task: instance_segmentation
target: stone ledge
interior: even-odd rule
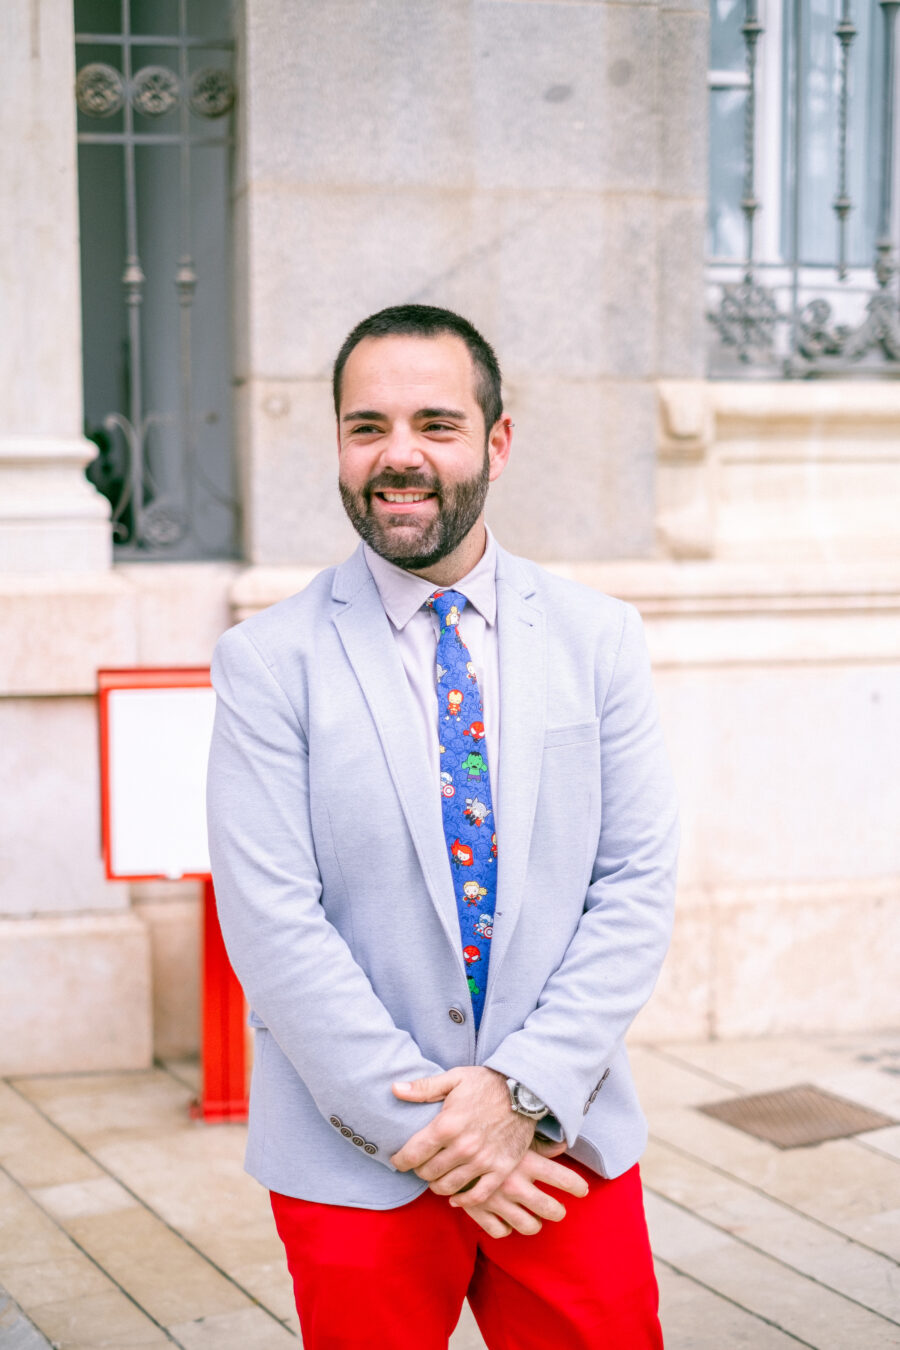
[[[111,573],[87,577],[48,573],[34,576],[0,576],[0,626],[5,636],[0,648],[0,697],[91,694],[96,693],[98,667],[134,665],[136,657],[134,602],[131,587]]]
[[[0,919],[0,1017],[4,1030],[0,1055],[0,1075],[142,1069],[150,1066],[152,1055],[150,952],[147,928],[131,913],[114,916],[87,915],[22,919]]]

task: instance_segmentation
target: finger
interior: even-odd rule
[[[491,1199],[504,1179],[503,1173],[487,1172],[476,1177],[474,1185],[469,1188],[457,1187],[452,1194],[451,1205],[465,1207],[479,1206]]]
[[[504,1221],[514,1230],[524,1235],[535,1235],[541,1230],[542,1224],[540,1219],[520,1205],[509,1200],[496,1193],[492,1198],[490,1204],[490,1211]]]
[[[514,1177],[508,1180],[501,1189],[503,1196],[519,1204],[541,1219],[553,1222],[559,1222],[566,1216],[566,1210],[561,1202],[538,1187]]]
[[[532,1144],[534,1151],[547,1158],[554,1158],[566,1152],[568,1146],[564,1139],[562,1142],[557,1142],[535,1138]]]
[[[448,1167],[443,1165],[441,1161],[444,1155],[440,1154],[421,1169],[417,1169],[417,1174],[423,1179],[428,1180],[430,1187],[435,1194],[454,1197],[458,1194],[466,1194],[471,1203],[477,1204],[481,1201],[471,1198],[481,1177],[479,1169],[470,1163]],[[435,1175],[430,1177],[425,1175],[425,1171],[434,1171]]]
[[[412,1082],[394,1081],[391,1086],[395,1096],[403,1100],[415,1102],[436,1102],[446,1097],[459,1080],[459,1076],[454,1070],[444,1073],[419,1079]]]
[[[429,1125],[412,1136],[400,1150],[391,1157],[390,1161],[397,1170],[403,1172],[421,1167],[442,1150],[443,1146]]]
[[[589,1186],[583,1177],[572,1168],[535,1155],[530,1158],[526,1155],[527,1162],[523,1158],[523,1171],[530,1181],[537,1181],[563,1191],[577,1198],[582,1198],[588,1194]]]
[[[469,1213],[469,1217],[489,1235],[498,1238],[508,1236],[512,1230],[509,1224],[488,1210],[479,1209]]]

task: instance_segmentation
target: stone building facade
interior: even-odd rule
[[[674,945],[658,989],[634,1034],[668,1039],[870,1027],[897,1021],[893,950],[900,921],[900,386],[886,378],[711,379],[704,256],[707,202],[709,25],[706,0],[245,0],[230,13],[235,88],[228,267],[229,323],[207,350],[230,374],[234,492],[241,505],[234,557],[190,557],[114,549],[110,504],[84,476],[98,445],[86,437],[83,385],[88,326],[103,320],[80,287],[76,24],[72,3],[7,0],[0,18],[8,74],[0,93],[5,208],[0,219],[0,623],[0,749],[4,802],[0,841],[0,1071],[129,1068],[197,1044],[197,898],[191,885],[108,883],[99,856],[96,670],[113,666],[203,665],[227,624],[291,592],[354,545],[337,497],[329,366],[344,334],[361,315],[402,300],[448,305],[470,316],[498,348],[516,437],[510,470],[492,491],[489,520],[505,546],[637,604],[645,617],[666,729],[682,794],[685,838]]]

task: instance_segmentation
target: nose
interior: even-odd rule
[[[383,446],[381,461],[381,466],[398,472],[421,468],[424,463],[424,455],[419,445],[415,431],[408,426],[394,425]]]

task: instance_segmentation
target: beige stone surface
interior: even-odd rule
[[[209,664],[215,642],[231,622],[228,600],[229,589],[242,569],[242,564],[230,562],[143,562],[116,564],[115,575],[129,590],[135,633],[136,664],[144,666],[204,666]]]
[[[781,1350],[799,1342],[819,1350],[893,1347],[900,1332],[900,1284],[896,1238],[900,1208],[900,1161],[858,1139],[783,1152],[697,1113],[696,1106],[752,1087],[787,1085],[804,1068],[815,1082],[830,1078],[872,1097],[880,1077],[894,1090],[898,1034],[882,1032],[856,1036],[641,1046],[631,1051],[638,1085],[650,1121],[651,1141],[642,1165],[651,1236],[657,1261],[667,1350]],[[265,1192],[241,1170],[245,1127],[200,1127],[186,1114],[194,1068],[189,1062],[171,1065],[186,1081],[160,1069],[140,1074],[29,1078],[0,1093],[0,1148],[39,1107],[77,1155],[80,1144],[98,1173],[93,1181],[79,1173],[26,1194],[0,1171],[0,1280],[37,1324],[62,1330],[64,1347],[127,1346],[163,1327],[182,1348],[297,1344],[290,1283]],[[484,1350],[470,1311],[464,1309],[452,1350]],[[117,1280],[147,1323],[125,1324],[113,1280]],[[66,1233],[35,1200],[53,1208]],[[118,1208],[124,1190],[135,1203]]]
[[[147,927],[150,942],[153,1008],[153,1034],[154,1056],[158,1058],[175,1057],[196,1053],[199,1047],[201,1010],[200,1005],[201,964],[200,941],[200,900],[198,883],[156,883],[131,887],[136,914]],[[171,887],[171,895],[166,895],[166,886]]]
[[[171,1326],[169,1330],[183,1350],[247,1350],[251,1346],[256,1350],[284,1350],[297,1345],[297,1338],[286,1328],[259,1307],[240,1311],[214,1315]]]
[[[765,560],[793,565],[802,560],[828,565],[859,562],[863,558],[897,562],[900,546],[893,503],[900,487],[900,454],[897,447],[896,428],[900,399],[892,382],[817,381],[710,382],[703,395],[712,427],[682,441],[682,450],[694,453],[675,455],[665,432],[666,417],[683,399],[683,387],[673,381],[660,385],[664,430],[660,441],[661,461],[657,515],[662,548],[673,557],[705,552],[720,560]]]
[[[65,1228],[74,1220],[101,1215],[108,1215],[136,1207],[138,1201],[109,1176],[102,1176],[91,1180],[75,1181],[40,1187],[34,1186],[30,1187],[30,1195]]]
[[[645,1187],[682,1209],[686,1209],[755,1250],[769,1256],[800,1273],[892,1320],[900,1318],[900,1274],[894,1261],[865,1248],[825,1226],[794,1211],[789,1205],[779,1202],[701,1162],[690,1160],[669,1147],[652,1140],[640,1165]]]
[[[82,468],[95,451],[82,437],[81,338],[74,100],[59,101],[58,90],[71,89],[75,78],[71,3],[35,7],[26,0],[12,0],[2,8],[2,38],[7,73],[0,94],[0,139],[5,206],[0,225],[0,289],[4,298],[4,321],[0,335],[0,386],[4,390],[0,444],[0,573],[31,573],[58,568],[73,572],[104,570],[110,563],[109,507],[83,477]]]
[[[28,1308],[29,1316],[45,1335],[64,1350],[133,1350],[172,1344],[165,1332],[140,1311],[123,1292],[111,1285],[105,1292],[52,1302],[43,1302]]]
[[[102,1174],[96,1163],[14,1089],[4,1082],[0,1086],[0,1163],[8,1174],[23,1187],[34,1187],[74,1184],[99,1178]]]
[[[796,1338],[781,1331],[691,1278],[657,1259],[657,1275],[660,1291],[660,1318],[667,1346],[675,1350],[739,1350],[790,1350],[798,1344]]]
[[[659,1256],[685,1274],[693,1276],[742,1307],[767,1319],[789,1334],[799,1337],[818,1350],[846,1350],[850,1346],[866,1346],[868,1350],[895,1350],[898,1326],[849,1298],[845,1298],[733,1238],[684,1209],[652,1193],[645,1200],[652,1245]]]
[[[0,920],[0,986],[3,990],[6,1033],[0,1053],[0,1071],[8,1074],[148,1067],[152,1051],[148,944],[145,928],[132,914],[59,918]]]
[[[16,789],[4,793],[4,827],[0,840],[0,917],[53,914],[60,917],[86,911],[122,911],[128,903],[126,886],[106,881],[100,849],[100,798],[98,732],[95,700],[86,698],[0,699],[0,780]],[[79,930],[60,927],[60,950],[51,955],[54,934],[49,917],[34,927],[6,927],[1,960],[15,961],[15,979],[32,984],[45,977],[40,993],[47,1005],[36,1022],[67,1015],[57,1002],[64,994],[49,968],[27,970],[28,951],[41,952],[42,959],[58,961],[61,970],[71,969],[78,958],[87,959],[88,948],[67,950],[68,935]],[[5,1003],[9,986],[2,982],[4,1017],[17,1018],[16,1008]],[[90,942],[90,920],[82,913],[84,941]],[[136,930],[122,916],[121,932],[134,934]],[[32,1001],[37,997],[37,989],[22,989]],[[45,1061],[23,1062],[39,1071]],[[104,1011],[113,1016],[117,1005],[109,1003]]]
[[[132,589],[116,574],[75,576],[58,571],[35,576],[0,575],[0,619],[5,639],[0,650],[0,696],[93,695],[97,687],[97,669],[135,665],[137,654]]]
[[[251,1308],[249,1298],[157,1217],[138,1205],[109,1212],[65,1217],[67,1231],[85,1252],[105,1270],[120,1287],[124,1288],[153,1319],[163,1325],[193,1321]]]
[[[191,1096],[191,1091],[162,1071],[155,1069],[139,1073],[61,1074],[16,1079],[17,1090],[81,1147],[95,1153],[99,1144],[125,1145],[156,1136],[165,1131],[183,1132]],[[204,1139],[206,1133],[198,1128],[186,1130],[186,1135]]]

